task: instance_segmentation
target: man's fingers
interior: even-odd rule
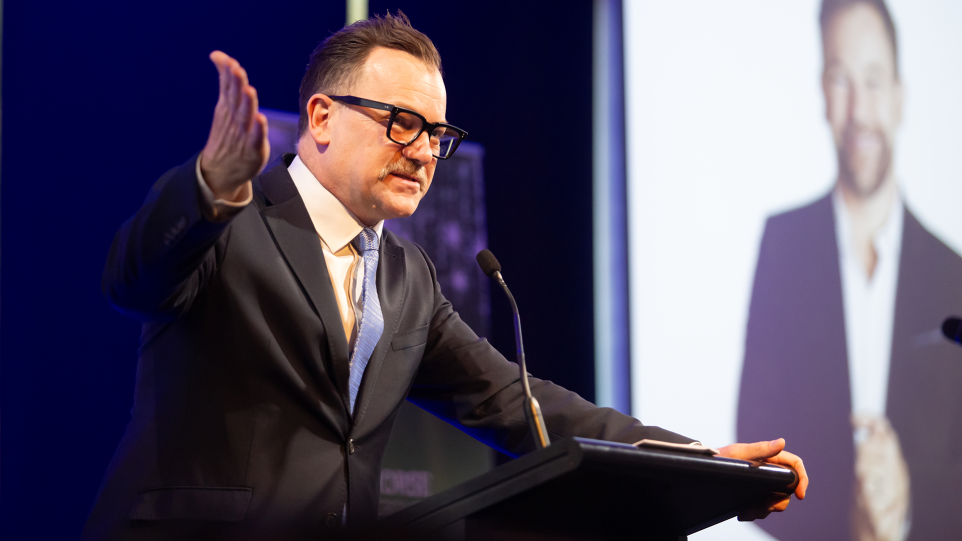
[[[213,51],[210,55],[210,59],[218,69],[220,78],[219,91],[226,104],[229,115],[239,126],[241,132],[245,134],[249,132],[258,109],[258,101],[256,91],[249,83],[247,72],[237,61],[221,51]]]
[[[219,72],[223,72],[229,63],[229,62],[233,60],[230,56],[223,52],[218,50],[210,52],[209,58],[215,66]]]
[[[785,448],[785,441],[782,437],[778,439],[766,442],[758,442],[754,444],[749,444],[753,446],[752,451],[755,454],[753,460],[764,460],[778,455]]]
[[[249,83],[248,76],[246,70],[240,64],[237,60],[233,60],[234,71],[238,78],[240,82],[242,88],[246,87]]]
[[[267,136],[268,130],[268,123],[265,115],[259,112],[255,115],[253,125],[250,134],[249,143],[259,151],[266,158],[269,154],[269,141]]]
[[[803,462],[799,457],[792,455],[797,461],[791,465],[795,469],[797,474],[799,477],[799,483],[795,491],[796,497],[801,500],[805,499],[809,482],[809,478]]]
[[[249,132],[257,116],[259,109],[259,102],[256,90],[254,87],[247,85],[246,92],[248,98],[248,102],[246,130]]]
[[[785,497],[777,501],[772,505],[769,508],[770,511],[781,512],[785,510],[788,506],[790,502],[790,496],[785,496]]]
[[[798,476],[798,483],[795,488],[795,494],[800,500],[805,498],[809,483],[809,479],[802,460],[794,454],[784,451],[785,445],[785,440],[780,438],[766,442],[759,442],[748,444],[734,444],[719,449],[721,456],[743,460],[762,461],[788,466],[794,469]]]
[[[232,59],[229,55],[219,50],[213,50],[209,55],[210,60],[216,65],[219,66],[226,64],[226,62]]]
[[[798,477],[798,483],[795,489],[796,496],[801,500],[805,498],[809,483],[809,479],[803,462],[801,458],[794,454],[786,451],[782,451],[777,455],[767,460],[772,463],[788,466],[794,469]]]
[[[787,508],[790,502],[790,495],[780,494],[773,494],[768,496],[759,503],[749,508],[742,511],[738,516],[738,521],[752,521],[766,518],[772,512],[782,512]]]
[[[768,447],[761,452],[766,453],[770,453],[769,456],[774,456],[783,451],[786,443],[783,437],[778,439],[768,442]],[[760,442],[763,444],[766,442]]]
[[[247,72],[237,61],[221,51],[214,51],[208,56],[219,72],[219,97],[207,143],[204,149],[201,165],[205,179],[215,193],[233,193],[245,182],[262,170],[269,155],[269,143],[267,139],[267,118],[258,112],[259,102],[256,89],[249,85]]]
[[[744,460],[761,461],[773,457],[783,450],[785,445],[785,440],[781,438],[776,440],[759,442],[748,444],[733,444],[719,449],[721,456]]]
[[[227,83],[223,95],[230,110],[235,114],[238,107],[243,97],[244,89],[247,84],[247,79],[246,72],[235,59],[228,57],[225,66],[225,74],[227,79]]]
[[[233,104],[235,108],[241,106],[245,97],[248,81],[246,72],[235,59],[231,66],[231,74],[234,80],[232,88],[233,96]]]
[[[222,97],[226,97],[229,85],[228,65],[232,58],[221,51],[217,50],[210,53],[209,58],[215,66],[218,72],[219,80],[219,92]]]
[[[246,87],[241,95],[235,114],[235,120],[239,125],[241,133],[246,134],[250,131],[253,118],[256,113],[256,92],[252,98],[253,87]]]
[[[233,66],[233,59],[225,65],[225,74],[227,81],[226,88],[223,97],[228,106],[228,110],[233,111],[236,107],[239,96],[239,83],[238,79],[234,73]]]

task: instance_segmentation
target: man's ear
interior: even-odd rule
[[[333,103],[332,99],[326,95],[318,93],[312,96],[307,103],[306,108],[308,120],[307,130],[316,144],[325,146],[330,144],[331,140],[331,107]]]

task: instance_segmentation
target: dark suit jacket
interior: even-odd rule
[[[848,539],[849,514],[854,484],[854,448],[850,418],[851,401],[840,271],[831,196],[826,196],[807,206],[768,219],[758,259],[750,310],[738,414],[738,441],[751,441],[784,434],[791,450],[802,457],[814,481],[810,496],[782,515],[772,517],[758,524],[780,539]],[[899,265],[886,413],[898,434],[911,477],[911,539],[945,539],[957,537],[962,528],[962,350],[941,338],[938,329],[945,316],[962,311],[962,259],[925,229],[906,208]]]
[[[406,398],[506,452],[522,453],[532,445],[522,410],[518,370],[464,324],[441,293],[432,264],[421,248],[385,230],[376,277],[385,329],[365,372],[353,420],[348,411],[349,352],[316,231],[286,168],[294,156],[288,156],[254,181],[254,202],[225,223],[211,223],[202,216],[193,160],[165,174],[154,186],[142,208],[117,232],[105,269],[103,285],[106,296],[119,309],[144,320],[131,422],[111,463],[84,532],[84,539],[251,538],[316,538],[339,529],[346,504],[351,527],[370,524],[376,519],[381,458],[401,403]],[[598,408],[550,382],[535,380],[531,386],[541,402],[552,437],[579,436],[629,442],[644,438],[690,441],[607,409]]]

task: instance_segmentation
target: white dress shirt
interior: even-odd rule
[[[837,187],[832,197],[834,209],[842,288],[846,339],[853,415],[885,416],[891,353],[896,294],[903,225],[903,204],[898,192],[895,197],[885,222],[873,239],[877,260],[873,275],[869,278],[863,264],[859,259],[853,242],[851,218]],[[857,442],[860,435],[855,434]]]
[[[306,207],[319,238],[337,301],[345,335],[352,351],[358,331],[355,312],[362,312],[361,293],[365,270],[360,257],[351,242],[366,226],[315,178],[297,155],[287,169]],[[370,227],[377,233],[379,244],[382,238],[383,220]]]

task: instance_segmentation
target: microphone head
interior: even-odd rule
[[[962,343],[962,320],[958,317],[949,317],[942,323],[942,331],[945,337],[950,340],[957,343]]]
[[[477,254],[476,258],[479,265],[482,270],[487,276],[492,277],[495,272],[499,272],[501,269],[499,262],[491,251],[487,249],[483,249]]]

